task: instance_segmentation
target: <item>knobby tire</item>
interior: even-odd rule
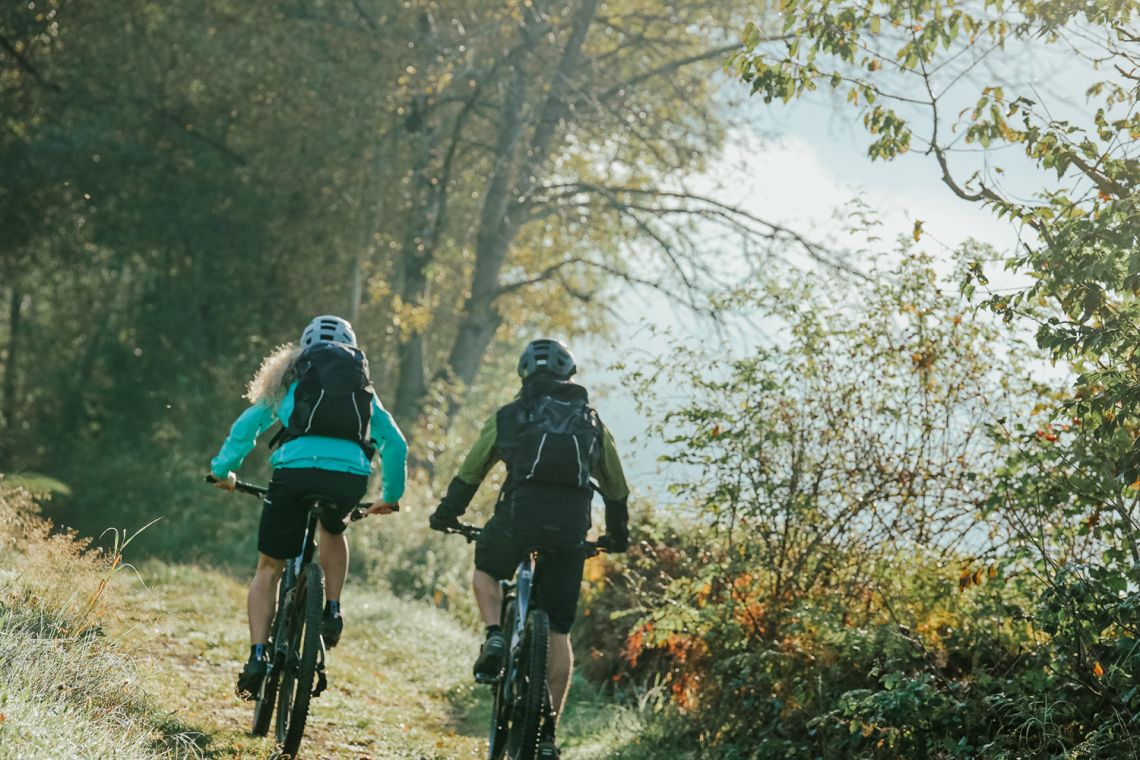
[[[272,630],[272,639],[269,647],[272,664],[270,671],[263,681],[255,702],[251,734],[263,737],[267,735],[271,724],[280,681],[285,662],[278,657],[277,642],[284,639],[287,614],[285,603],[289,588],[293,583],[292,572],[290,568],[280,584],[275,615]]]
[[[324,599],[324,578],[320,567],[314,563],[305,566],[294,597],[289,636],[289,657],[282,681],[277,716],[277,739],[281,746],[282,757],[294,758],[301,743],[308,714],[321,642],[322,615]]]
[[[529,612],[520,647],[510,708],[511,716],[506,745],[507,757],[511,760],[536,760],[547,699],[547,661],[549,645],[549,619],[545,610],[533,609]]]
[[[504,674],[493,686],[493,701],[490,732],[490,760],[502,760],[506,749],[506,741],[510,718],[510,703],[511,675],[515,667],[513,653],[509,649],[515,625],[515,601],[511,598],[507,598],[501,618],[502,631],[507,638],[508,653],[504,667]]]
[[[263,681],[255,702],[252,727],[251,731],[254,735],[263,737],[268,734],[281,675],[280,669],[274,667]]]

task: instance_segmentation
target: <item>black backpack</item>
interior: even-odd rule
[[[372,386],[366,356],[358,349],[341,343],[319,342],[308,348],[301,354],[296,367],[297,385],[294,394],[294,407],[290,418],[270,444],[271,448],[306,435],[314,435],[351,440],[359,444],[370,459],[375,450],[370,441],[370,424],[374,391]]]
[[[601,456],[601,424],[597,414],[587,403],[585,398],[560,398],[552,396],[543,396],[522,407],[516,441],[511,454],[511,475],[516,484],[529,482],[589,489],[591,473]]]

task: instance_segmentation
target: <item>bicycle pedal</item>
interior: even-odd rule
[[[312,693],[313,698],[319,697],[328,687],[328,680],[324,670],[320,669],[317,673],[317,682]]]
[[[501,670],[498,674],[491,676],[476,674],[474,678],[477,684],[486,685],[494,685],[498,683],[502,676]]]

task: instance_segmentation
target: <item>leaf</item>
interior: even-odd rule
[[[915,242],[918,242],[922,234],[923,230],[923,226],[924,222],[921,220],[916,220],[914,224],[913,233],[913,238]]]
[[[958,584],[960,593],[970,586],[973,581],[973,574],[967,567],[960,575]]]

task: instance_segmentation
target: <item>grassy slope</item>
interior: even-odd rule
[[[488,691],[472,683],[469,670],[478,646],[478,635],[462,627],[443,610],[350,585],[345,594],[347,625],[343,643],[330,654],[330,691],[315,700],[302,747],[306,758],[480,758],[485,756],[485,728],[489,718]],[[266,757],[271,750],[271,740],[253,738],[246,733],[251,709],[232,695],[233,679],[248,649],[244,620],[245,586],[230,576],[203,569],[147,563],[135,577],[120,576],[120,615],[113,625],[141,664],[145,688],[157,705],[204,735],[203,750],[209,757]],[[568,760],[597,760],[614,756],[613,739],[635,733],[635,723],[628,715],[596,699],[590,687],[579,683],[564,728]]]
[[[470,700],[476,710],[486,714],[486,706],[468,694],[468,653],[475,651],[478,642],[443,613],[427,606],[353,588],[346,592],[348,623],[342,645],[331,652],[329,664],[330,690],[314,701],[303,747],[305,757],[472,758],[482,757],[482,722],[457,721],[453,704]],[[244,621],[244,585],[229,576],[207,570],[150,563],[140,568],[138,577],[124,583],[127,587],[116,626],[141,663],[146,689],[154,701],[206,735],[205,752],[210,757],[265,757],[271,752],[272,741],[248,736],[249,706],[232,696],[233,681],[248,647]]]
[[[0,489],[0,674],[0,758],[126,758],[259,758],[271,755],[272,741],[247,735],[251,707],[232,695],[234,678],[247,652],[244,580],[212,569],[149,562],[138,568],[120,567],[112,556],[87,552],[68,535],[52,534],[26,495]],[[348,620],[344,642],[330,654],[330,690],[314,702],[302,749],[304,758],[477,758],[485,756],[485,728],[489,719],[489,690],[474,685],[469,672],[480,637],[443,610],[352,584],[344,595]],[[567,760],[647,757],[638,745],[638,713],[609,704],[587,685],[578,683],[561,730]]]

